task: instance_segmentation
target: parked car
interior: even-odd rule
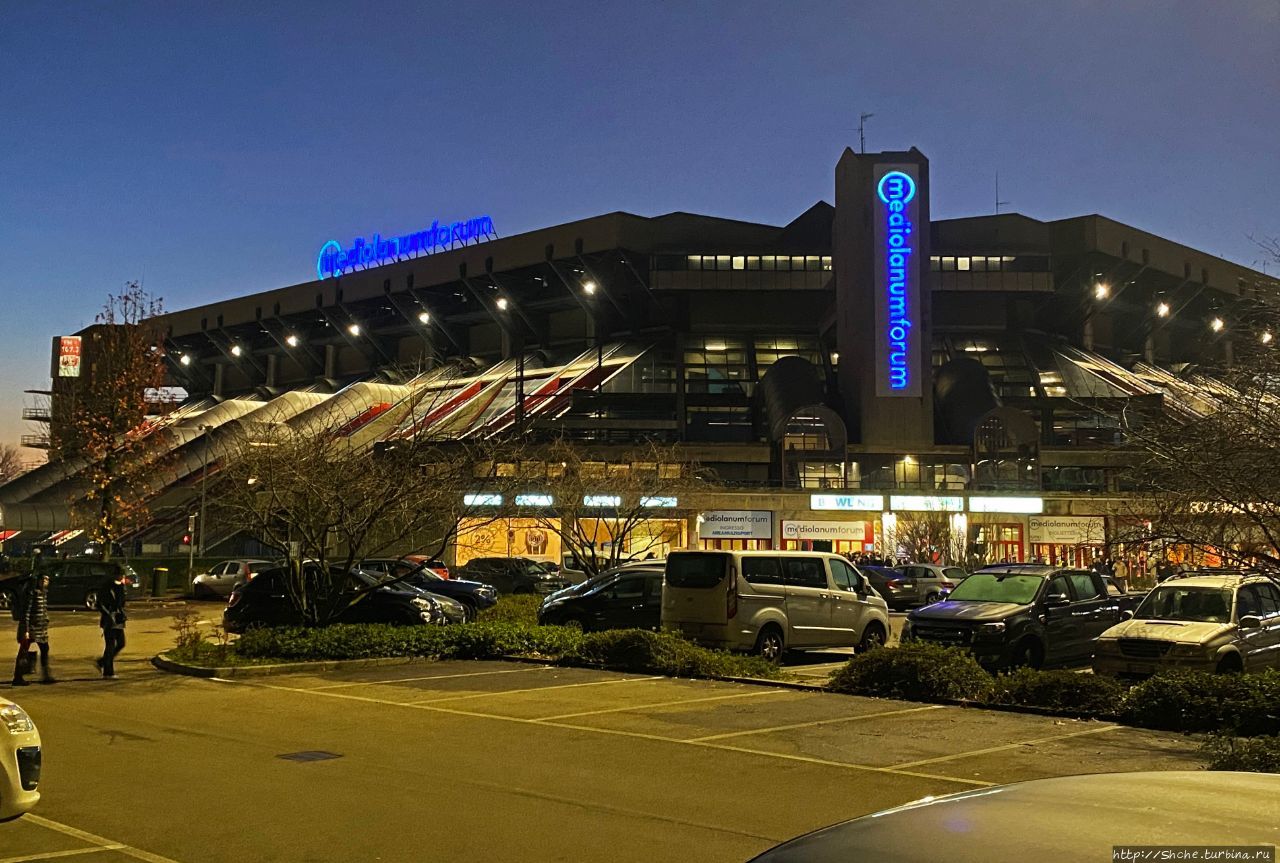
[[[250,580],[263,570],[275,566],[271,561],[255,559],[239,559],[222,561],[210,567],[208,571],[195,576],[192,581],[191,593],[196,598],[229,596],[233,589]]]
[[[417,566],[405,560],[394,560],[384,569],[367,566],[370,562],[377,564],[382,561],[376,559],[360,561],[359,568],[366,571],[373,571],[391,578],[401,579],[401,583],[417,588],[439,597],[444,597],[460,605],[464,615],[463,622],[473,621],[479,611],[493,606],[497,600],[497,590],[490,585],[464,579],[445,579],[429,568]]]
[[[1127,611],[1131,612],[1136,610],[1149,591],[1130,591],[1125,587],[1114,577],[1103,573],[1102,577],[1107,590],[1107,595],[1115,599],[1119,604],[1122,614]]]
[[[537,613],[538,624],[575,626],[587,631],[622,628],[659,629],[661,620],[663,567],[624,566],[613,569],[594,578],[551,595],[544,599]]]
[[[377,571],[391,573],[395,567],[406,563],[416,567],[421,565],[423,569],[431,571],[442,579],[449,579],[451,575],[450,569],[444,562],[426,555],[414,554],[408,554],[398,558],[367,558],[359,562],[359,567],[367,571]]]
[[[40,734],[30,716],[18,705],[0,696],[0,822],[11,820],[29,811],[40,800],[39,785],[41,776],[42,754]]]
[[[357,570],[352,572],[348,592],[351,598],[363,591],[362,595],[338,614],[337,623],[387,623],[403,625],[441,624],[448,622],[440,603],[413,588],[397,589],[381,585],[381,580],[374,575]],[[261,571],[250,581],[233,590],[223,615],[223,625],[229,632],[241,633],[255,626],[294,625],[302,622],[287,594],[288,570],[281,566]],[[334,567],[331,577],[341,577],[341,569]]]
[[[891,609],[902,610],[922,603],[924,595],[914,579],[895,568],[872,565],[864,565],[858,568],[868,579],[872,587],[885,601]]]
[[[552,573],[540,562],[525,557],[482,557],[472,559],[459,569],[458,575],[464,579],[490,585],[501,593],[508,594],[531,593],[548,594],[569,585],[570,581],[560,575]]]
[[[1012,564],[986,567],[970,575],[941,602],[910,612],[901,635],[903,642],[914,639],[968,648],[982,665],[996,667],[1057,665],[1090,661],[1097,637],[1121,619],[1118,601],[1108,596],[1100,575],[1088,571],[1033,564]]]
[[[126,563],[118,561],[101,561],[82,559],[59,559],[45,562],[43,568],[50,578],[48,599],[51,606],[75,606],[91,610],[96,609],[97,595],[103,585],[116,579],[118,571],[124,574],[124,584],[128,595],[132,596],[140,588],[140,582],[134,570]]]
[[[1098,639],[1093,662],[1094,672],[1127,677],[1144,677],[1169,668],[1224,672],[1251,672],[1280,667],[1280,587],[1267,576],[1246,574],[1198,575],[1171,578],[1153,588],[1129,618],[1106,630]]]
[[[1192,771],[1136,772],[1047,778],[942,796],[930,797],[814,831],[759,855],[751,863],[850,863],[854,861],[883,861],[887,863],[1023,863],[1028,860],[1079,861],[1113,860],[1116,844],[1159,845],[1151,854],[1170,849],[1222,846],[1274,846],[1280,843],[1280,827],[1275,816],[1280,777],[1272,774]],[[1088,817],[1063,818],[1069,812]]]
[[[968,573],[959,567],[919,563],[913,563],[895,567],[907,580],[914,581],[923,604],[931,604],[940,600],[967,577]]]
[[[667,557],[664,575],[661,620],[662,628],[678,631],[691,639],[713,647],[754,652],[771,660],[779,659],[784,651],[851,646],[866,650],[884,645],[889,631],[888,607],[859,570],[837,554],[812,552],[744,551],[677,551]]]

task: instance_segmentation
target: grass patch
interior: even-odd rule
[[[270,664],[273,660],[242,655],[236,648],[234,643],[223,645],[205,641],[172,648],[164,653],[169,659],[183,664],[209,668],[226,667],[237,667]]]

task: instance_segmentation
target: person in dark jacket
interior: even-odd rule
[[[48,598],[49,576],[42,572],[35,572],[30,578],[30,583],[20,595],[23,608],[19,609],[18,633],[19,651],[12,683],[16,686],[27,685],[24,675],[23,658],[33,643],[39,648],[42,674],[41,683],[49,684],[57,682],[50,671]]]
[[[103,631],[105,647],[103,657],[95,662],[105,679],[115,679],[114,660],[117,654],[125,647],[126,595],[124,583],[125,575],[122,568],[118,568],[113,579],[101,588],[97,595],[97,608],[100,614],[100,626]]]

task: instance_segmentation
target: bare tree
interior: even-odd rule
[[[154,320],[162,311],[162,301],[143,290],[138,282],[129,282],[120,294],[110,295],[94,326],[84,332],[85,375],[68,379],[53,400],[57,433],[51,440],[51,458],[79,456],[89,460],[70,501],[73,525],[82,529],[110,555],[112,543],[146,520],[149,493],[145,483],[155,457],[145,438],[149,430],[148,417],[156,408],[155,394],[164,384],[163,334]]]
[[[944,511],[928,511],[899,516],[893,530],[893,547],[885,548],[888,556],[903,555],[913,562],[932,563],[950,565],[964,560],[965,533],[953,529],[952,514]]]
[[[19,449],[9,444],[0,444],[0,485],[5,483],[23,473],[26,469]]]

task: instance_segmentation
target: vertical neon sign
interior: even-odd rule
[[[875,225],[876,331],[876,395],[883,397],[921,397],[919,337],[916,333],[919,323],[919,287],[917,217],[918,211],[916,165],[877,165],[876,195],[878,203]]]

